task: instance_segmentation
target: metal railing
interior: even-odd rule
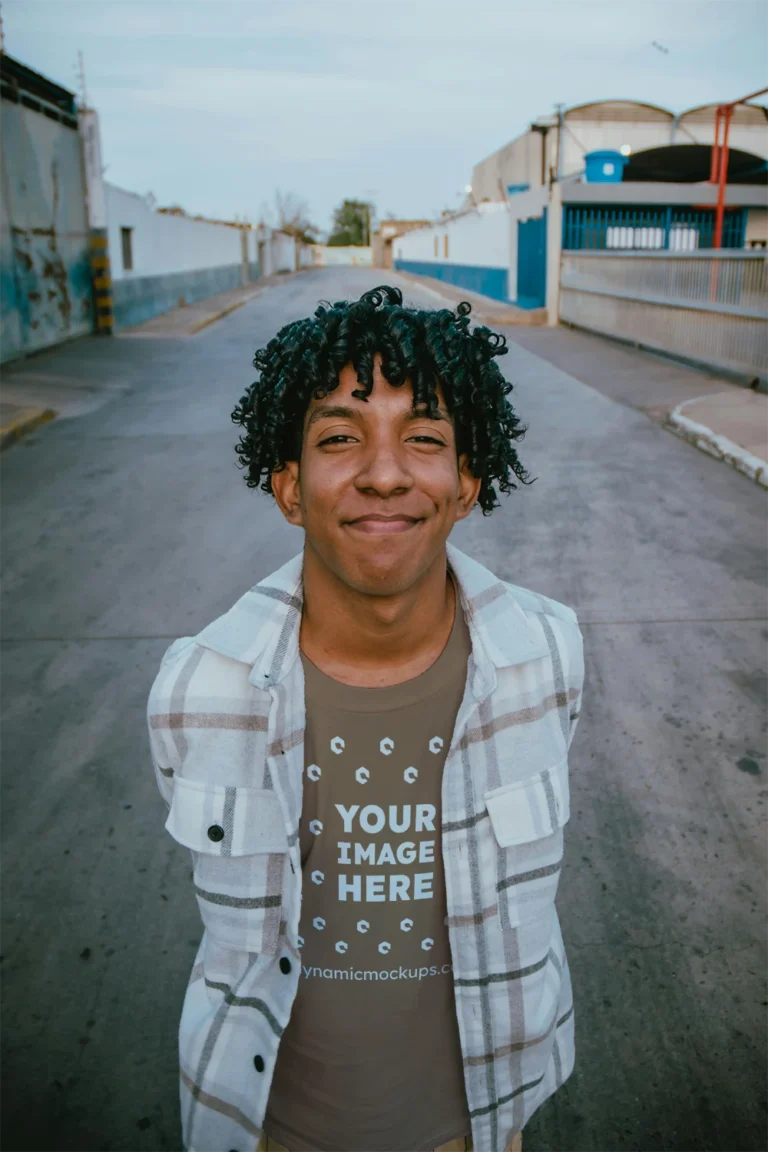
[[[701,363],[755,376],[768,375],[768,258],[765,253],[725,250],[690,252],[584,251],[562,252],[559,317],[562,321]]]
[[[563,250],[685,250],[712,249],[716,222],[714,209],[682,206],[612,205],[566,205],[563,215]],[[722,247],[732,249],[743,249],[746,225],[746,210],[740,207],[727,210],[725,214]]]

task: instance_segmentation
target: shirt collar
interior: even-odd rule
[[[288,674],[299,654],[299,635],[303,597],[303,551],[243,595],[230,610],[203,629],[195,639],[199,645],[226,657],[251,665],[249,682],[257,687],[267,688],[281,682]],[[496,687],[495,670],[547,655],[549,650],[543,632],[529,617],[514,595],[514,587],[504,582],[482,565],[448,542],[446,546],[448,562],[455,576],[472,641],[472,658],[470,665],[473,694],[481,699]]]

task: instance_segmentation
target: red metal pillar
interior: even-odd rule
[[[729,153],[728,146],[729,127],[733,111],[733,105],[729,105],[722,108],[724,123],[723,141],[720,159],[718,199],[716,212],[715,227],[712,247],[718,249],[722,247],[722,237]]]
[[[714,139],[711,154],[711,164],[709,182],[713,184],[717,183],[719,172],[719,143],[721,116],[721,105],[716,108],[715,118]]]

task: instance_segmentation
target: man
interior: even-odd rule
[[[232,609],[196,636],[174,642],[164,657],[148,703],[149,741],[172,837],[192,850],[195,889],[205,930],[184,1001],[180,1030],[182,1128],[188,1152],[461,1150],[520,1152],[524,1124],[572,1073],[575,1048],[570,976],[554,903],[569,812],[568,751],[578,721],[584,672],[581,634],[572,608],[504,581],[445,541],[478,502],[486,515],[498,504],[494,482],[506,493],[526,476],[512,443],[523,435],[494,358],[506,351],[503,337],[468,325],[469,304],[433,313],[403,307],[401,291],[385,286],[284,327],[253,360],[260,373],[231,415],[245,431],[237,447],[248,485],[272,493],[288,522],[305,530],[303,553],[247,591]]]

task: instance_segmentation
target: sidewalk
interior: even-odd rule
[[[44,423],[57,417],[72,417],[97,408],[107,397],[95,395],[100,390],[67,376],[53,375],[46,369],[41,372],[41,362],[37,355],[8,363],[2,367],[2,381],[0,385],[0,453]],[[142,337],[190,338],[252,300],[271,285],[289,280],[299,273],[263,277],[247,285],[226,291],[192,304],[158,315],[140,325],[120,331],[113,337],[99,337],[103,340]],[[55,347],[42,352],[56,352]]]
[[[704,451],[727,463],[762,486],[768,489],[768,396],[718,374],[717,370],[706,371],[663,356],[569,326],[553,328],[517,328],[507,332],[508,339],[611,398],[644,413],[650,419]]]
[[[192,336],[241,307],[260,294],[266,285],[263,281],[275,279],[271,277],[219,293],[210,297],[158,315],[138,325],[121,330],[116,334],[120,337],[129,336],[150,336],[177,337]]]
[[[424,291],[453,307],[458,303],[465,300],[472,305],[470,320],[488,324],[508,326],[546,326],[547,313],[545,308],[523,309],[453,285],[434,278],[404,272],[394,268],[392,272],[398,277],[412,282]],[[386,279],[387,270],[382,270],[382,278]]]
[[[168,311],[130,328],[122,329],[117,333],[118,337],[150,336],[172,337],[186,337],[195,336],[200,332],[254,299],[271,286],[288,282],[302,273],[303,269],[292,272],[271,274],[237,287],[185,306]]]
[[[672,410],[667,417],[666,425],[671,431],[742,472],[763,487],[768,489],[768,396],[746,388],[686,400]]]

